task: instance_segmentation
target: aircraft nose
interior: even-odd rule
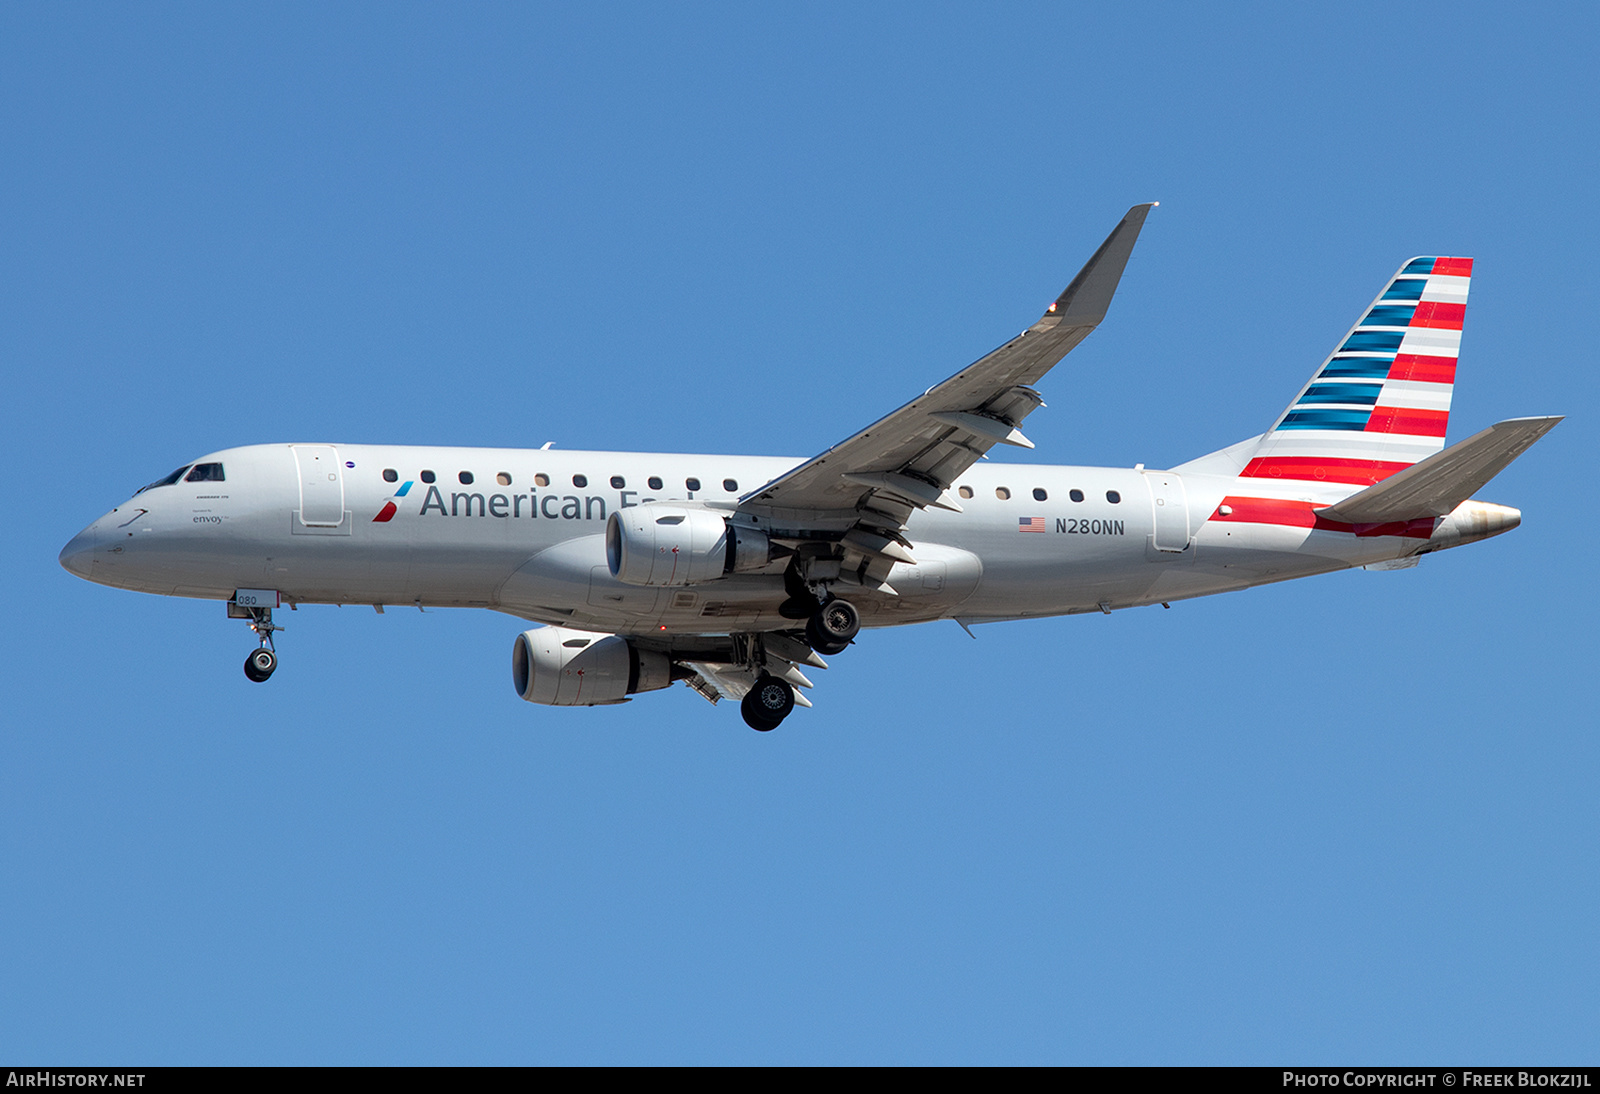
[[[76,535],[61,551],[59,557],[60,564],[68,571],[82,578],[90,579],[95,548],[98,540],[98,521]]]

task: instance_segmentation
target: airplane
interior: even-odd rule
[[[682,681],[711,701],[735,700],[750,727],[769,732],[808,700],[806,668],[823,669],[866,629],[954,618],[961,626],[1148,606],[1349,568],[1408,569],[1425,554],[1496,536],[1520,524],[1520,511],[1470,497],[1562,419],[1560,415],[1503,420],[1448,448],[1444,443],[1473,260],[1433,255],[1405,261],[1266,432],[1166,470],[981,463],[994,445],[1034,448],[1019,427],[1044,401],[1034,385],[1102,322],[1153,202],[1133,206],[1036,324],[867,428],[812,458],[301,443],[253,445],[207,454],[148,485],[75,536],[59,554],[67,571],[100,584],[164,595],[219,600],[258,637],[243,667],[250,681],[265,682],[277,667],[274,610],[310,604],[490,608],[540,625],[514,638],[511,681],[522,700],[556,706],[605,706]]]

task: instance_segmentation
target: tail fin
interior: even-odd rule
[[[1240,476],[1371,485],[1443,449],[1472,265],[1471,258],[1418,257],[1404,265],[1262,439]]]

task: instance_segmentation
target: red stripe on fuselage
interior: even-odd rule
[[[390,521],[397,511],[397,506],[393,500],[386,502],[378,515],[373,518],[373,522],[386,522]]]
[[[1435,437],[1445,436],[1448,420],[1448,411],[1440,411],[1400,407],[1387,407],[1379,406],[1374,409],[1366,427],[1365,432]]]
[[[1241,473],[1241,477],[1290,479],[1333,482],[1361,485],[1371,485],[1407,467],[1408,463],[1357,459],[1308,456],[1293,457],[1260,457],[1253,459]]]
[[[1444,383],[1453,383],[1457,364],[1457,358],[1412,354],[1398,354],[1395,359],[1387,376],[1388,380],[1407,380]]]
[[[1310,528],[1316,530],[1353,534],[1358,537],[1392,536],[1426,539],[1431,537],[1436,524],[1435,518],[1368,524],[1352,524],[1329,520],[1312,511],[1322,505],[1298,500],[1239,497],[1228,496],[1209,519],[1220,521]],[[1222,514],[1223,507],[1230,509],[1230,513]]]

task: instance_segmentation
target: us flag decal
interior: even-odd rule
[[[1024,532],[1044,533],[1046,531],[1045,520],[1041,517],[1033,517],[1031,518],[1019,518],[1019,523],[1018,532]]]

